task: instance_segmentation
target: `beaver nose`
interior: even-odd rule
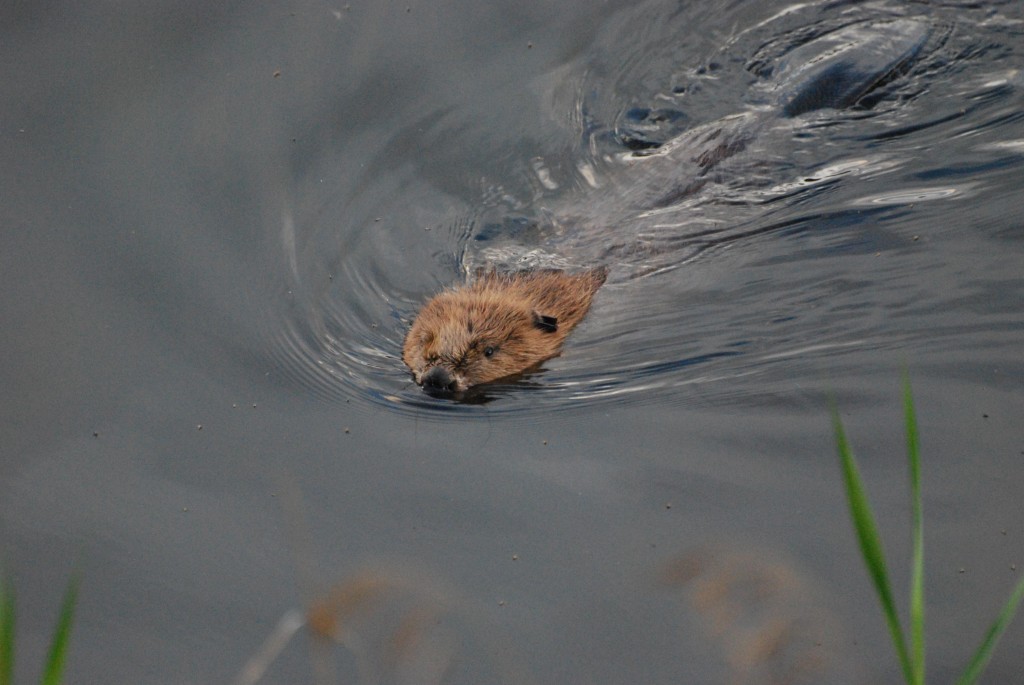
[[[435,366],[422,376],[421,381],[423,388],[429,392],[450,392],[454,390],[455,384],[454,379],[446,368],[439,366]]]

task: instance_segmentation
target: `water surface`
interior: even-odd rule
[[[383,594],[351,624],[350,651],[338,649],[338,680],[399,682],[890,682],[899,674],[845,515],[826,407],[834,395],[858,453],[900,587],[907,576],[906,494],[898,377],[907,368],[915,386],[923,440],[931,680],[951,680],[981,636],[1024,565],[1022,344],[1024,340],[1024,236],[1018,199],[1024,149],[1021,10],[1016,3],[728,3],[710,13],[704,3],[642,3],[285,4],[270,8],[164,3],[141,10],[56,3],[0,9],[8,87],[0,103],[3,185],[3,428],[0,457],[0,555],[19,592],[18,680],[36,677],[65,580],[76,562],[85,576],[69,665],[72,680],[153,683],[230,682],[284,613],[369,569]],[[486,260],[492,245],[612,267],[612,277],[562,354],[528,379],[487,389],[474,404],[426,397],[398,359],[403,333],[422,300]],[[794,47],[846,24],[900,15],[929,23],[930,39],[915,62],[858,106],[768,121],[743,152],[724,161],[699,191],[652,213],[634,208],[653,181],[622,159],[642,109],[673,113],[641,133],[663,139],[704,123],[763,109],[773,69]],[[1020,670],[1024,625],[1014,624],[990,667],[991,682],[1012,682]],[[271,666],[266,682],[311,681],[310,654],[298,640]],[[403,624],[419,647],[387,648]]]

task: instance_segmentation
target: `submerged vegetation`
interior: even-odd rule
[[[77,599],[80,577],[76,571],[69,581],[64,595],[50,647],[40,680],[41,685],[57,685],[62,682],[65,662]],[[14,639],[16,615],[13,585],[0,574],[0,685],[13,685],[14,646]]]
[[[876,590],[901,667],[905,682],[909,685],[923,685],[925,681],[924,610],[924,562],[922,509],[920,485],[920,465],[918,433],[913,401],[909,380],[904,377],[903,398],[910,486],[912,537],[910,604],[910,633],[909,646],[898,615],[875,519],[864,489],[857,465],[836,408],[831,408],[837,448],[843,469],[844,485],[861,555]],[[999,639],[1011,621],[1024,594],[1024,579],[1020,580],[984,637],[958,681],[958,685],[969,685],[976,682],[985,668]]]

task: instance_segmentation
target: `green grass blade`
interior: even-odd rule
[[[58,685],[62,682],[64,665],[76,606],[80,577],[78,573],[74,572],[68,584],[61,607],[56,628],[53,636],[49,653],[41,681],[42,685]]]
[[[13,588],[9,583],[5,582],[4,575],[0,572],[0,685],[13,685],[13,670],[15,618],[15,605]]]
[[[857,466],[842,426],[837,409],[833,406],[832,415],[837,447],[842,465],[844,482],[851,515],[863,560],[877,592],[890,633],[895,648],[907,683],[913,683],[913,671],[892,593],[879,535]]]
[[[910,611],[911,657],[915,685],[925,685],[924,582],[923,522],[918,431],[909,377],[904,373],[903,392],[912,515],[912,557]]]
[[[1020,602],[1024,597],[1024,578],[1017,585],[1001,612],[987,632],[983,641],[974,655],[964,673],[957,682],[960,685],[971,685],[976,682],[987,665],[998,641],[1012,620]]]

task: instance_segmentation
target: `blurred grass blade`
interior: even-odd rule
[[[13,681],[13,669],[15,618],[15,606],[13,588],[9,583],[5,582],[4,574],[0,573],[0,685],[11,685]]]
[[[924,586],[923,516],[920,480],[919,438],[909,377],[904,372],[903,385],[903,395],[908,458],[912,517],[912,559],[910,609],[911,661],[915,685],[925,685]]]
[[[880,600],[893,643],[896,649],[906,683],[913,683],[913,672],[906,644],[893,598],[880,539],[871,509],[867,499],[856,463],[843,429],[837,408],[833,405],[832,415],[837,447],[842,464],[844,482],[851,515],[857,536],[861,554]]]
[[[285,613],[260,648],[248,661],[234,681],[234,685],[253,685],[261,679],[266,671],[288,643],[294,634],[305,625],[305,617],[295,609]]]
[[[41,681],[42,685],[59,685],[62,680],[64,665],[77,599],[80,577],[78,573],[74,572],[68,584],[61,607],[57,625],[53,636],[49,653]]]
[[[982,643],[976,652],[961,678],[957,681],[958,685],[971,685],[976,682],[990,659],[993,651],[1001,636],[1012,620],[1019,604],[1024,597],[1024,578],[1017,585],[1001,612],[988,631]]]

